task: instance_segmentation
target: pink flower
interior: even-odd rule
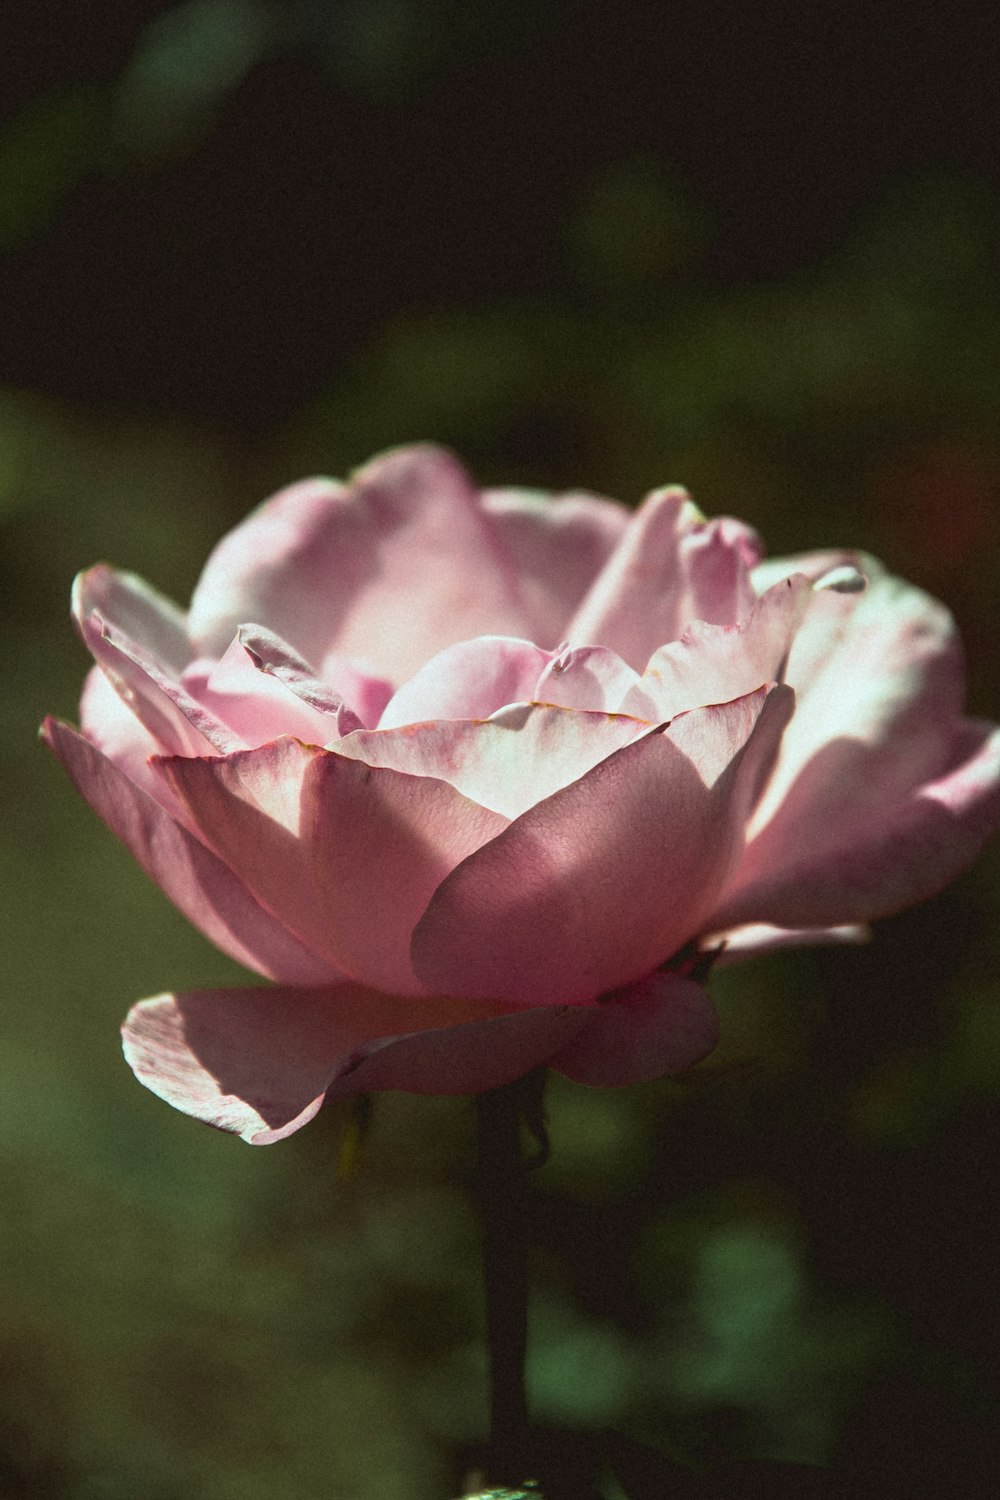
[[[715,1045],[717,1019],[686,958],[725,939],[729,956],[790,942],[851,938],[862,924],[934,893],[970,861],[1000,820],[1000,732],[962,717],[963,669],[955,628],[942,606],[855,553],[825,553],[763,564],[757,536],[736,520],[705,521],[680,489],[654,491],[635,514],[596,496],[477,490],[452,457],[432,447],[407,447],[373,460],[346,485],[312,479],[280,492],[221,541],[204,568],[187,616],[137,578],[99,565],[76,580],[73,615],[96,661],[81,700],[82,733],[49,719],[43,732],[77,787],[170,898],[215,944],[276,985],[160,996],[135,1005],[124,1025],[125,1055],[140,1081],[181,1110],[261,1144],[283,1138],[315,1115],[325,1097],[382,1089],[461,1093],[495,1087],[542,1063],[589,1084],[624,1084],[687,1068]]]

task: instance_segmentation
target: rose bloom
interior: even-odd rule
[[[680,488],[653,491],[636,512],[592,495],[477,489],[449,453],[419,445],[379,456],[344,484],[314,478],[280,491],[220,542],[200,575],[187,615],[136,577],[99,564],[75,581],[73,616],[95,660],[80,703],[81,732],[49,719],[42,732],[83,795],[182,912],[218,946],[274,985],[158,996],[135,1005],[124,1025],[125,1056],[142,1083],[187,1113],[259,1144],[287,1137],[332,1099],[362,1091],[473,1092],[498,1086],[543,1063],[585,1084],[620,1085],[679,1071],[708,1054],[717,1039],[717,1017],[697,977],[721,943],[728,959],[784,944],[860,937],[865,923],[934,893],[970,861],[1000,820],[1000,732],[963,717],[963,664],[955,627],[945,608],[864,556],[834,551],[763,563],[759,538],[735,519],[706,521]]]

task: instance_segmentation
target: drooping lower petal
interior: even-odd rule
[[[544,1062],[581,1025],[581,1012],[568,1007],[530,1009],[480,1005],[438,997],[411,1002],[353,984],[322,989],[252,988],[161,995],[132,1007],[123,1028],[124,1053],[138,1080],[158,1096],[189,1115],[261,1146],[288,1137],[314,1116],[327,1096],[342,1097],[364,1091],[396,1089],[422,1093],[464,1093],[499,1087]]]
[[[718,1041],[719,1019],[706,990],[692,980],[673,973],[655,973],[623,990],[602,998],[595,1006],[585,1007],[586,1019],[574,1037],[549,1059],[551,1068],[581,1083],[602,1086],[617,1086],[645,1082],[690,1068],[710,1053]]]
[[[224,759],[168,759],[157,763],[209,843],[273,914],[306,944],[355,979],[397,994],[424,993],[409,963],[409,935],[438,885],[461,860],[506,827],[507,819],[476,804],[442,780],[373,767],[338,752],[353,736],[328,751],[287,738]]]
[[[430,990],[525,1002],[586,1001],[650,973],[700,930],[741,851],[746,815],[764,763],[770,762],[788,714],[790,690],[778,689],[684,716],[668,729],[648,733],[602,760],[586,775],[531,808],[454,871],[439,888],[413,934],[413,967]]]
[[[50,718],[43,725],[43,736],[85,799],[116,836],[129,848],[141,866],[186,917],[220,949],[258,973],[290,983],[326,984],[341,977],[336,967],[302,945],[296,937],[264,910],[239,878],[157,800],[130,780],[125,772],[69,726]]]

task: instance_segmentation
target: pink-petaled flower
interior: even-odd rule
[[[213,942],[274,985],[160,996],[135,1005],[124,1024],[125,1056],[142,1083],[189,1114],[261,1144],[290,1135],[331,1098],[362,1091],[472,1092],[498,1086],[543,1063],[583,1082],[613,1086],[691,1066],[714,1046],[718,1022],[689,957],[725,942],[728,958],[791,942],[851,939],[871,920],[934,893],[971,860],[1000,820],[1000,732],[963,717],[963,663],[946,609],[857,553],[829,552],[765,564],[756,534],[735,520],[706,521],[679,488],[658,489],[634,512],[586,493],[549,497],[518,490],[478,491],[450,454],[419,445],[381,455],[343,484],[311,479],[278,493],[220,542],[206,564],[186,615],[136,577],[98,565],[76,580],[73,616],[96,661],[81,699],[82,733],[49,719],[43,733],[80,791],[171,899]]]

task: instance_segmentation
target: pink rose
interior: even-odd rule
[[[49,719],[43,733],[81,792],[170,898],[215,944],[276,985],[160,996],[135,1005],[124,1025],[125,1055],[140,1081],[183,1111],[261,1144],[301,1127],[327,1097],[380,1089],[462,1093],[495,1087],[543,1063],[585,1083],[618,1085],[684,1069],[712,1049],[718,1025],[708,996],[692,976],[692,956],[726,938],[728,956],[789,942],[834,939],[936,891],[971,860],[1000,819],[1000,732],[963,718],[963,664],[954,626],[943,606],[854,553],[827,553],[762,564],[758,537],[733,519],[706,522],[680,489],[654,491],[635,514],[591,495],[476,490],[454,459],[436,448],[411,446],[375,459],[344,485],[316,478],[281,491],[221,541],[207,563],[186,615],[137,578],[99,565],[76,580],[73,615],[96,661],[81,700],[82,733]]]

